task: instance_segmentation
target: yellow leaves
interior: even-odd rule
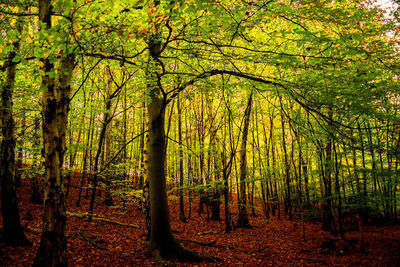
[[[48,58],[49,54],[50,53],[46,52],[43,54],[44,58]]]
[[[81,30],[83,28],[81,27],[83,26],[79,25],[74,27],[74,31],[77,32]]]
[[[43,61],[39,61],[39,67],[42,68],[44,67],[44,62]]]
[[[333,49],[334,48],[338,51],[340,49],[340,45],[341,44],[337,43],[333,45]]]
[[[10,21],[10,26],[14,27],[16,24],[17,20],[14,18],[13,17]]]

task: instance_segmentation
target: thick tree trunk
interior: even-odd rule
[[[43,135],[45,166],[45,171],[43,187],[44,189],[44,196],[43,229],[39,249],[33,262],[33,266],[67,266],[67,242],[65,234],[66,219],[64,187],[62,176],[63,157],[66,150],[66,132],[71,89],[70,85],[74,63],[74,56],[68,55],[61,59],[57,80],[48,74],[54,72],[54,65],[47,59],[41,59],[42,70],[45,74],[42,77],[42,101]],[[39,0],[39,19],[47,29],[51,28],[51,20],[52,8],[50,0]]]
[[[61,142],[57,127],[57,99],[54,79],[47,75],[42,77],[42,84],[43,88],[42,95],[43,136],[44,146],[45,168],[45,173],[43,186],[44,190],[43,232],[41,237],[40,246],[32,266],[67,266],[67,241],[65,235],[65,231],[66,217],[64,199],[64,188],[61,175],[60,162],[60,154],[62,154]],[[53,65],[47,60],[43,60],[45,74],[54,71]],[[45,7],[49,11],[45,14],[50,14],[50,6],[50,1],[41,1],[41,8]]]
[[[252,93],[250,93],[247,106],[245,111],[243,123],[244,123],[242,135],[241,155],[240,170],[239,196],[238,197],[239,206],[238,223],[238,227],[246,228],[250,227],[248,219],[247,205],[246,200],[246,183],[245,179],[247,178],[247,169],[246,150],[248,131],[249,124],[251,111],[252,99]]]
[[[146,158],[145,165],[147,179],[149,183],[150,199],[150,238],[149,251],[154,258],[160,257],[165,258],[173,258],[178,250],[180,246],[172,235],[170,224],[167,195],[166,190],[165,161],[166,156],[165,145],[165,103],[158,84],[157,83],[157,77],[156,73],[157,67],[156,59],[159,54],[161,47],[159,42],[154,41],[150,46],[150,54],[147,74],[147,85],[149,97],[149,102],[147,106],[147,111],[148,133],[146,143]]]
[[[158,30],[155,35],[150,38],[149,43],[149,52],[150,52],[146,74],[146,83],[149,102],[147,106],[147,111],[148,133],[146,143],[146,156],[145,167],[147,179],[149,182],[150,204],[150,233],[149,252],[156,262],[160,263],[161,258],[167,259],[174,258],[184,261],[204,260],[206,257],[200,255],[181,246],[173,236],[171,229],[168,206],[165,169],[166,154],[165,125],[165,112],[166,100],[162,94],[163,90],[160,83],[158,74],[161,70],[159,59],[161,48],[160,34]],[[157,0],[154,5],[158,5]]]
[[[6,65],[10,65],[6,70],[5,79],[1,86],[1,111],[2,140],[0,150],[0,160],[1,190],[1,207],[3,218],[3,226],[4,234],[3,239],[7,245],[30,245],[30,243],[25,236],[20,223],[19,211],[15,185],[15,150],[14,121],[12,112],[13,104],[12,97],[15,80],[16,70],[16,65],[11,65],[12,61],[15,56],[15,52],[11,52],[7,60]],[[13,44],[16,50],[19,46],[19,41]]]

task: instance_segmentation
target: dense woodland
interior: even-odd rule
[[[239,233],[250,236],[255,241],[266,233],[271,236],[278,227],[296,227],[284,233],[306,248],[311,236],[317,232],[327,237],[310,250],[334,251],[335,255],[351,250],[362,258],[372,251],[373,239],[366,241],[370,227],[381,226],[400,237],[399,221],[400,156],[399,25],[396,1],[392,1],[392,9],[383,9],[371,0],[336,0],[322,1],[300,0],[143,1],[119,0],[5,0],[0,3],[1,153],[1,196],[3,253],[13,255],[15,261],[0,256],[7,264],[41,266],[63,266],[79,264],[78,255],[89,257],[105,247],[78,230],[98,224],[113,224],[121,235],[125,229],[142,229],[124,237],[139,244],[140,261],[107,262],[103,265],[168,264],[170,259],[176,262],[198,261],[226,265],[219,249],[235,249],[235,245],[215,242],[195,241],[197,237],[222,231],[224,241]],[[256,264],[295,265],[350,264],[318,259],[318,255],[307,262],[271,262],[261,258]],[[262,246],[242,251],[244,255],[269,254]],[[390,259],[374,258],[377,264],[399,264]],[[79,242],[87,243],[80,253],[72,247]],[[393,241],[389,247],[400,248],[400,242]],[[13,246],[32,246],[21,250]]]

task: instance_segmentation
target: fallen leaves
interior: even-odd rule
[[[224,221],[216,221],[208,220],[206,215],[198,216],[196,210],[198,202],[192,203],[192,214],[187,223],[180,222],[178,202],[172,199],[170,203],[171,224],[174,234],[179,241],[187,247],[202,253],[213,255],[224,261],[212,264],[212,266],[350,266],[358,265],[363,266],[400,266],[400,226],[382,227],[366,226],[365,231],[366,253],[362,253],[358,248],[359,232],[346,232],[347,239],[354,240],[354,245],[344,251],[343,255],[330,251],[322,255],[321,245],[323,241],[334,237],[327,233],[320,231],[321,225],[317,223],[305,222],[306,242],[302,239],[301,223],[297,221],[280,220],[273,218],[268,221],[263,216],[249,217],[251,225],[258,226],[251,229],[236,229],[228,233],[224,232]],[[73,266],[150,266],[154,264],[153,260],[146,257],[147,245],[144,222],[144,218],[134,201],[126,201],[126,209],[121,213],[122,199],[115,198],[116,207],[107,207],[103,205],[101,197],[97,198],[94,218],[92,222],[85,220],[89,199],[82,198],[81,207],[75,207],[79,186],[79,179],[73,177],[69,195],[66,203],[67,213],[68,265]],[[7,266],[30,266],[39,244],[42,221],[42,206],[29,203],[29,180],[25,179],[22,187],[18,189],[18,194],[21,214],[28,212],[32,214],[33,221],[22,219],[27,237],[33,242],[33,246],[28,248],[19,248],[7,247],[0,243],[0,264]],[[180,266],[209,266],[209,263],[184,263],[172,262]],[[233,218],[237,217],[235,207],[231,206],[231,210]],[[189,204],[186,198],[185,206],[188,212]],[[337,241],[336,246],[342,245]]]

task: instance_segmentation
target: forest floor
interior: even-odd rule
[[[283,216],[281,220],[274,217],[267,221],[261,210],[257,210],[257,216],[249,216],[252,229],[236,229],[226,234],[224,220],[214,221],[207,219],[207,214],[197,215],[197,205],[192,205],[191,217],[186,224],[179,221],[179,206],[177,197],[169,197],[169,203],[172,229],[175,236],[185,246],[197,251],[217,256],[221,261],[214,263],[189,263],[167,262],[181,266],[353,266],[400,266],[400,226],[387,226],[383,227],[365,226],[364,238],[365,244],[365,252],[360,251],[360,233],[356,231],[346,231],[346,238],[352,242],[335,242],[336,247],[329,248],[326,241],[338,238],[321,230],[321,222],[305,222],[305,242],[303,239],[301,222],[297,220],[290,221]],[[68,266],[151,266],[155,263],[146,256],[146,231],[143,215],[134,201],[127,201],[125,210],[120,197],[114,196],[114,206],[107,207],[103,204],[104,194],[97,198],[95,213],[98,220],[88,221],[78,215],[87,212],[89,200],[82,198],[80,207],[76,207],[79,179],[74,178],[67,200],[67,225],[66,232],[68,240]],[[22,224],[29,240],[34,244],[30,247],[6,247],[0,242],[0,266],[30,266],[39,245],[42,220],[42,206],[29,203],[30,190],[28,179],[24,179],[21,187],[17,189]],[[231,205],[233,220],[237,215],[237,206]],[[221,218],[224,218],[223,208],[221,204]],[[320,248],[324,241],[328,248]],[[186,201],[186,211],[188,214],[188,202]],[[190,241],[201,241],[201,245]]]

